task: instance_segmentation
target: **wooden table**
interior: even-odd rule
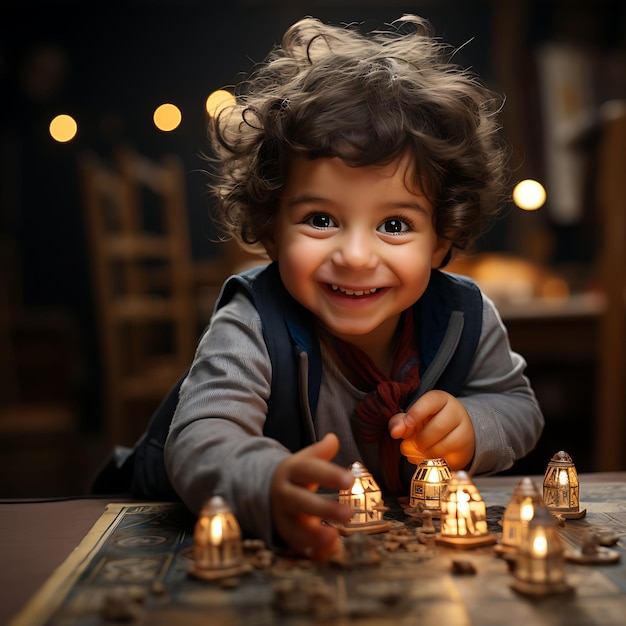
[[[402,585],[411,605],[393,606],[367,618],[356,615],[323,621],[328,624],[376,626],[395,623],[446,626],[528,625],[543,626],[560,624],[593,625],[624,624],[626,613],[626,556],[623,543],[617,545],[622,561],[612,566],[566,565],[566,575],[576,588],[572,597],[552,596],[540,602],[528,600],[512,591],[510,585],[513,579],[503,560],[496,557],[493,546],[469,550],[437,549],[437,555],[414,559],[409,553],[396,555],[393,567],[348,569],[326,568],[318,572],[315,568],[298,566],[281,574],[285,579],[319,575],[327,580],[340,581],[350,596],[356,585],[364,596],[363,607],[384,591],[385,585]],[[33,616],[29,609],[54,580],[96,558],[92,539],[88,550],[85,538],[94,524],[101,523],[107,500],[84,499],[80,500],[0,503],[0,623],[27,625],[67,623]],[[174,564],[162,580],[157,594],[153,578],[141,566],[134,587],[144,583],[149,597],[145,601],[145,623],[232,624],[243,625],[274,624],[303,625],[316,623],[313,617],[278,613],[272,603],[272,589],[267,571],[243,577],[237,589],[225,589],[188,578],[184,570]],[[565,535],[570,538],[589,528],[609,525],[626,535],[626,473],[580,474],[581,507],[587,508],[587,516],[581,520],[566,522]],[[490,510],[506,507],[520,476],[478,477],[474,480]],[[186,534],[189,542],[189,517],[184,525],[166,525],[172,552],[178,550],[172,561],[180,562]],[[473,563],[476,575],[451,576],[450,562],[456,559]],[[98,611],[71,623],[105,624]],[[83,606],[76,610],[89,611],[88,605],[101,590],[94,586]],[[139,543],[148,546],[155,535],[150,525],[150,532],[143,531]],[[60,602],[67,591],[57,591],[51,595]],[[133,553],[122,554],[128,562],[138,560]],[[533,476],[537,485],[541,487],[542,477]],[[100,528],[96,534],[102,538],[105,534]]]

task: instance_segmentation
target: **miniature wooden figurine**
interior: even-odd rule
[[[573,591],[573,587],[566,582],[564,572],[564,548],[554,518],[546,508],[540,507],[535,512],[533,519],[529,521],[527,530],[523,535],[517,554],[516,566],[514,572],[515,580],[511,586],[517,592],[530,597],[541,597],[554,594],[566,593]]]
[[[549,511],[566,519],[580,519],[586,514],[586,509],[579,510],[579,485],[577,472],[570,456],[564,450],[555,454],[549,463],[544,476],[543,487],[543,501]]]
[[[234,515],[222,497],[214,496],[205,503],[202,509],[194,528],[194,542],[193,549],[194,565],[189,569],[189,573],[198,578],[211,581],[232,577],[251,571],[251,566],[244,560],[240,526]]]
[[[356,532],[360,532],[368,534],[384,532],[391,528],[391,522],[383,520],[383,515],[387,508],[384,504],[380,488],[364,465],[357,461],[352,464],[350,468],[355,479],[351,488],[339,492],[339,502],[347,504],[351,507],[353,514],[349,522],[345,524],[337,524],[336,526],[341,534],[348,535]]]
[[[417,514],[427,510],[432,514],[432,517],[440,517],[441,513],[441,500],[451,476],[450,468],[444,458],[422,460],[417,467],[412,478],[409,505]]]
[[[530,520],[534,517],[535,512],[538,507],[544,507],[543,500],[535,483],[528,477],[524,477],[517,485],[514,491],[511,499],[504,512],[502,523],[502,535],[500,547],[504,550],[510,549],[515,550],[519,547],[522,539],[522,534],[526,529]]]
[[[441,531],[436,542],[452,545],[456,547],[467,548],[496,543],[496,536],[488,531],[486,516],[486,506],[476,486],[465,471],[458,471],[453,473],[447,487],[445,496],[442,500]]]
[[[620,554],[617,550],[612,550],[601,545],[601,534],[590,530],[584,537],[580,549],[566,550],[565,554],[565,558],[569,561],[581,564],[613,564],[619,562],[620,558]]]

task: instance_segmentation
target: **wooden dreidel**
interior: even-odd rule
[[[383,515],[387,508],[384,504],[381,490],[369,471],[360,462],[356,461],[351,465],[350,469],[354,477],[354,482],[351,488],[339,491],[338,502],[349,505],[352,511],[352,517],[348,522],[335,524],[341,534],[348,535],[357,532],[369,534],[384,532],[391,528],[391,522],[384,520]]]
[[[546,508],[552,513],[564,519],[580,519],[586,514],[586,509],[580,510],[579,505],[579,484],[577,472],[571,457],[563,450],[554,455],[548,465],[544,476],[543,487],[543,498]]]
[[[476,486],[465,471],[453,472],[446,490],[445,496],[442,500],[441,530],[436,542],[463,548],[469,548],[496,543],[496,536],[488,531],[486,515],[486,505]]]
[[[511,586],[515,591],[523,595],[537,598],[555,594],[567,593],[573,591],[573,587],[566,582],[564,571],[564,549],[554,518],[546,508],[540,507],[535,512],[534,516],[529,522],[518,549],[514,574],[515,579]]]
[[[251,566],[244,559],[240,526],[234,514],[221,496],[214,496],[205,503],[195,524],[194,533],[193,553],[194,563],[188,572],[192,575],[201,579],[211,581],[238,576],[251,570]]]

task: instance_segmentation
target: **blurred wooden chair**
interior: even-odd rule
[[[603,226],[603,236],[600,271],[601,282],[606,298],[606,308],[601,320],[597,390],[597,414],[595,418],[595,471],[613,471],[626,469],[626,457],[623,452],[626,439],[626,194],[624,189],[626,157],[626,101],[613,101],[605,105],[603,120],[600,127],[600,139],[597,160],[597,202]]]
[[[106,435],[109,445],[132,445],[143,431],[152,413],[172,385],[191,363],[197,339],[196,312],[193,295],[193,276],[190,249],[184,175],[181,161],[172,154],[154,162],[126,148],[118,151],[114,166],[107,165],[93,153],[81,154],[79,161],[85,219],[99,332],[99,341],[103,372],[103,397]]]

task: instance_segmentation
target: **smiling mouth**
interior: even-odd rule
[[[362,296],[372,295],[380,291],[380,288],[376,288],[359,290],[355,290],[344,288],[335,284],[330,285],[332,291],[340,293],[344,295],[357,297]]]

